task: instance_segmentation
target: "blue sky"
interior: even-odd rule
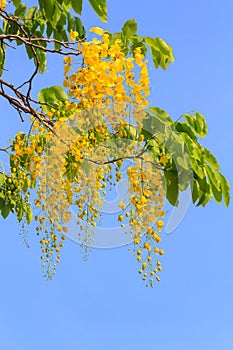
[[[54,280],[48,282],[41,277],[40,247],[32,226],[29,236],[30,249],[26,248],[19,233],[19,228],[12,215],[5,221],[1,218],[1,244],[0,255],[1,277],[0,300],[0,349],[6,350],[73,349],[91,350],[96,349],[127,350],[131,349],[190,350],[233,350],[233,259],[232,248],[233,244],[232,203],[228,209],[211,202],[205,209],[191,206],[179,227],[170,235],[164,235],[163,244],[165,251],[161,281],[154,289],[145,288],[137,273],[137,263],[127,247],[112,249],[94,249],[87,262],[82,261],[79,245],[68,240],[62,254],[62,260]],[[209,135],[202,143],[217,156],[223,172],[232,184],[232,161],[231,157],[233,128],[232,108],[233,92],[233,73],[231,59],[233,53],[232,20],[233,4],[231,0],[213,1],[175,1],[165,2],[150,0],[146,2],[126,0],[109,3],[109,23],[103,26],[111,31],[118,31],[126,19],[136,18],[139,25],[139,34],[163,38],[172,46],[176,61],[165,71],[155,71],[151,63],[152,95],[152,104],[163,108],[175,119],[182,113],[197,110],[205,115],[209,128]],[[8,137],[13,137],[16,131],[23,128],[18,117],[2,100],[0,106],[1,122],[1,146],[6,146]],[[62,62],[49,58],[49,72],[38,80],[35,89],[39,90],[45,85],[56,85],[62,82]],[[23,60],[21,51],[17,56],[12,54],[8,61],[17,68],[19,79],[28,72],[29,67]],[[101,24],[85,0],[83,20],[86,28]],[[9,78],[15,72],[9,71]]]

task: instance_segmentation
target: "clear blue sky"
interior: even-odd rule
[[[64,350],[68,349],[93,350],[139,350],[143,349],[176,350],[233,350],[233,241],[232,204],[228,209],[213,203],[203,209],[191,206],[178,229],[170,235],[165,235],[163,242],[166,253],[163,259],[164,268],[160,283],[153,289],[146,288],[137,274],[137,265],[127,247],[106,250],[94,249],[87,262],[82,261],[79,245],[68,240],[62,254],[62,262],[53,281],[47,282],[41,275],[39,244],[32,227],[29,236],[30,249],[26,248],[19,233],[19,229],[12,214],[6,221],[0,218],[1,230],[0,269],[1,273],[0,302],[0,350],[45,350],[49,349]],[[111,31],[118,31],[125,20],[134,18],[138,21],[140,34],[164,38],[173,47],[176,61],[166,72],[151,70],[153,88],[152,103],[168,111],[175,120],[181,113],[197,110],[205,115],[209,126],[209,134],[203,143],[217,156],[223,172],[232,184],[233,108],[233,71],[232,67],[233,45],[232,0],[212,1],[156,1],[118,0],[109,2],[109,24],[104,26]],[[22,127],[16,114],[1,101],[0,105],[1,123],[1,146],[6,145],[6,140]],[[37,82],[36,90],[42,88],[46,80],[47,86],[62,83],[62,64],[50,58],[48,73]],[[86,27],[101,24],[85,0],[83,21]],[[9,59],[17,68],[19,76],[29,71],[20,52],[17,58],[13,54]]]

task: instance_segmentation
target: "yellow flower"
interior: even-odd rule
[[[6,6],[6,1],[4,0],[0,0],[0,9],[5,10]]]
[[[47,113],[47,114],[49,118],[52,118],[54,113],[50,112]]]
[[[72,57],[71,56],[67,56],[63,58],[64,62],[67,63],[72,63]]]
[[[145,261],[142,265],[142,270],[145,270],[147,266],[147,263]]]
[[[164,218],[165,216],[165,212],[162,210],[160,214],[160,217]]]
[[[75,41],[75,38],[79,36],[79,33],[77,31],[73,31],[71,28],[70,35],[70,40]]]
[[[101,36],[104,34],[104,30],[102,28],[96,27],[91,27],[89,31]]]
[[[157,243],[159,243],[161,240],[161,238],[156,232],[153,236]]]
[[[160,163],[163,163],[161,164],[166,165],[168,161],[168,157],[164,155],[160,158]]]
[[[157,227],[161,227],[164,226],[164,222],[162,220],[158,220],[157,223]]]
[[[118,221],[122,222],[123,220],[123,215],[119,215],[118,217]]]
[[[69,120],[68,119],[67,117],[66,117],[62,117],[58,120],[62,122]]]
[[[145,135],[141,134],[139,136],[139,141],[143,141],[144,140],[144,136]]]
[[[41,205],[41,203],[39,199],[36,199],[34,200],[35,204],[36,207],[40,207]]]
[[[123,211],[125,208],[125,203],[121,201],[118,203],[118,205]]]
[[[70,86],[69,83],[68,79],[65,79],[63,82],[63,86],[65,87],[69,87]]]

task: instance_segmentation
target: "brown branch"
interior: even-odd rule
[[[9,154],[8,149],[12,147],[12,145],[10,145],[5,148],[0,148],[0,151],[7,152],[5,153]]]
[[[3,174],[5,177],[10,178],[11,178],[11,176],[6,174],[7,173],[5,173],[1,171],[0,170],[0,174]]]
[[[77,56],[82,53],[72,46],[80,41],[70,42],[64,42],[56,39],[40,38],[31,37],[24,27],[24,23],[20,23],[20,19],[9,15],[6,11],[0,10],[0,17],[4,19],[5,21],[14,23],[17,26],[18,30],[17,34],[0,34],[0,44],[3,49],[3,44],[13,47],[7,42],[16,41],[20,41],[26,46],[31,48],[35,64],[35,68],[29,79],[25,81],[17,87],[10,83],[0,78],[0,95],[4,97],[9,102],[12,107],[16,109],[22,122],[23,120],[22,113],[33,115],[41,123],[54,134],[56,134],[53,129],[54,123],[46,117],[45,113],[38,113],[33,107],[32,103],[35,103],[41,106],[44,105],[51,106],[48,104],[37,101],[31,98],[32,87],[34,79],[38,73],[40,65],[40,60],[38,54],[38,50],[48,53],[59,54],[64,56],[69,55],[73,55]],[[48,48],[46,44],[55,43],[60,45],[63,49],[60,50]],[[27,91],[23,94],[20,90],[24,85],[28,85]]]
[[[81,39],[77,41],[68,42],[70,41],[64,42],[56,39],[40,38],[31,38],[31,41],[43,41],[49,43],[57,43],[64,47],[69,49],[70,47],[70,45],[74,45],[81,42],[85,40],[85,38],[83,39]],[[77,49],[72,49],[75,50]]]
[[[24,100],[21,102],[25,103],[26,96],[20,92],[18,91],[19,87],[16,88],[14,85],[7,82],[0,78],[0,84],[3,85],[4,85],[11,89],[16,95],[17,97],[18,95],[19,99],[20,99]],[[34,103],[41,105],[45,105],[52,108],[53,106],[54,108],[54,106],[44,102],[37,101],[33,99],[30,96],[29,100]]]
[[[116,162],[121,160],[132,159],[139,159],[143,160],[142,154],[143,155],[146,151],[147,150],[142,150],[139,154],[131,156],[124,156],[117,158],[113,159],[103,162],[99,162],[89,158],[86,158],[84,159],[98,165],[103,165],[112,164]]]
[[[23,113],[32,115],[38,120],[48,129],[52,132],[54,133],[53,126],[53,122],[48,119],[43,115],[38,113],[32,106],[29,99],[27,99],[27,96],[23,95],[14,85],[4,81],[4,80],[0,79],[0,87],[1,85],[0,95],[7,99],[10,104],[19,112],[20,111],[25,112]],[[16,98],[12,96],[5,92],[3,85],[6,86],[13,91],[18,98]]]
[[[56,53],[65,56],[69,55],[73,55],[77,56],[81,54],[81,52],[76,49],[69,46],[70,45],[74,43],[69,43],[67,44],[61,41],[53,39],[37,38],[32,38],[26,37],[26,38],[19,35],[9,34],[0,34],[0,40],[5,40],[3,39],[12,40],[18,40],[31,47],[32,48],[37,48],[45,52],[52,53]],[[34,41],[35,41],[55,42],[66,48],[70,50],[71,51],[65,51],[53,49],[48,48],[34,43]]]

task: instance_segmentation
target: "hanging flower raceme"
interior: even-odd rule
[[[122,50],[122,42],[118,39],[113,42],[110,34],[99,28],[92,28],[92,32],[100,36],[91,41],[78,44],[78,49],[82,55],[82,62],[76,72],[71,57],[64,57],[64,85],[68,90],[71,101],[66,101],[51,109],[48,113],[49,119],[54,122],[53,132],[49,131],[45,133],[43,126],[34,120],[32,134],[27,140],[19,134],[15,139],[13,161],[15,167],[23,167],[25,173],[29,173],[31,180],[37,179],[37,196],[33,202],[38,211],[35,218],[38,224],[36,229],[40,239],[42,252],[41,256],[44,274],[50,278],[56,271],[56,264],[61,260],[61,252],[66,236],[69,236],[70,220],[75,220],[80,241],[84,244],[91,246],[95,236],[95,227],[101,225],[103,219],[101,211],[108,191],[122,180],[123,167],[127,168],[126,174],[128,182],[128,202],[121,200],[118,205],[121,211],[117,218],[120,225],[132,238],[134,253],[139,264],[138,270],[144,280],[152,287],[154,277],[159,281],[159,273],[162,269],[158,256],[165,252],[159,247],[163,225],[165,193],[163,187],[163,172],[148,151],[143,131],[143,121],[146,114],[144,110],[148,103],[150,89],[147,62],[140,48],[136,48],[131,56],[126,56]],[[71,39],[75,40],[75,33],[71,31]]]
[[[64,86],[69,88],[70,97],[78,100],[80,106],[87,108],[100,104],[117,103],[132,103],[143,107],[148,105],[147,97],[149,96],[149,78],[147,66],[147,62],[141,52],[141,48],[136,48],[133,57],[126,57],[121,48],[122,42],[118,39],[112,44],[110,36],[111,35],[99,28],[92,28],[92,31],[101,36],[101,40],[96,38],[89,42],[80,43],[78,47],[83,56],[83,63],[77,72],[69,74],[72,69],[72,61],[71,57],[65,57],[64,73],[65,77]],[[138,79],[136,79],[136,72],[137,70]]]

